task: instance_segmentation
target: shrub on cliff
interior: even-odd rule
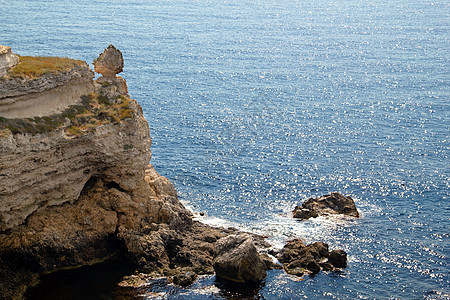
[[[83,133],[93,131],[97,127],[104,124],[113,123],[119,123],[124,119],[132,117],[133,113],[129,105],[130,98],[122,96],[114,104],[104,96],[94,93],[81,97],[81,103],[76,105],[72,105],[66,109],[61,113],[50,116],[38,117],[23,119],[8,119],[0,116],[0,137],[5,137],[11,134],[35,134],[49,132],[60,128],[65,127],[68,134],[74,136],[81,136]]]
[[[56,72],[69,70],[76,66],[81,66],[85,64],[85,62],[80,60],[76,60],[65,57],[58,57],[26,56],[19,56],[19,63],[15,67],[8,71],[7,75],[11,77],[28,78],[36,78],[48,73],[52,73]]]

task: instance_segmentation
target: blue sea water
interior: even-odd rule
[[[228,289],[209,277],[203,278],[189,289],[179,289],[157,281],[142,292],[149,298],[183,299],[190,298],[219,299],[448,299],[450,294],[450,208],[449,194],[450,2],[429,0],[252,0],[172,0],[88,1],[0,0],[0,44],[12,46],[14,52],[24,55],[66,56],[91,62],[111,43],[123,51],[125,59],[123,77],[127,79],[130,95],[142,105],[152,136],[152,162],[158,171],[174,183],[182,201],[194,211],[206,213],[205,222],[230,226],[270,236],[270,241],[278,246],[288,239],[298,237],[308,242],[319,240],[329,243],[331,249],[342,248],[349,253],[349,266],[341,273],[321,273],[300,281],[274,270],[260,287],[249,294]],[[357,220],[320,218],[303,222],[294,221],[288,213],[306,198],[322,195],[333,191],[352,195],[363,217]]]

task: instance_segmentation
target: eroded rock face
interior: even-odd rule
[[[122,78],[115,75],[123,71],[124,62],[123,57],[121,51],[116,48],[112,45],[109,45],[107,49],[104,50],[94,62],[95,73],[96,72],[103,75],[96,81],[102,85],[110,98],[114,98],[117,94],[127,94],[128,92],[126,81]]]
[[[48,116],[61,111],[70,105],[80,102],[80,96],[89,94],[94,91],[94,84],[93,80],[94,74],[86,63],[74,66],[71,70],[48,73],[36,78],[20,78],[16,77],[3,79],[0,80],[0,116],[8,118],[28,118],[36,116]]]
[[[294,218],[307,219],[312,217],[316,217],[320,215],[326,215],[341,214],[353,217],[359,217],[359,213],[354,202],[352,198],[348,196],[344,196],[337,192],[334,192],[329,195],[325,195],[318,198],[311,198],[307,200],[300,206],[295,207],[293,214]]]
[[[251,236],[246,234],[239,234],[225,237],[216,242],[214,249],[215,254],[214,265],[216,276],[229,280],[237,282],[257,282],[263,280],[266,276],[266,270],[267,268],[265,263],[258,253]]]
[[[150,147],[151,141],[147,122],[143,119],[141,107],[133,99],[130,104],[135,117],[124,120],[119,124],[107,124],[96,128],[94,132],[76,138],[67,136],[63,130],[57,130],[43,134],[30,135],[26,134],[11,135],[0,138],[0,218],[0,230],[11,229],[23,223],[27,217],[39,209],[65,203],[73,203],[78,199],[85,184],[93,177],[103,177],[105,181],[118,183],[125,191],[132,191],[138,188],[144,178],[145,170],[151,156]]]
[[[103,53],[101,53],[99,57],[94,61],[94,71],[101,74],[105,77],[115,77],[115,75],[123,71],[124,63],[123,57],[121,51],[116,48],[112,45],[109,45],[107,49],[105,49]]]
[[[6,75],[8,70],[15,66],[19,61],[19,57],[12,52],[10,47],[0,45],[0,77]]]
[[[151,157],[149,128],[139,105],[121,92],[121,86],[114,86],[117,82],[113,80],[109,84],[94,84],[96,93],[107,98],[110,104],[125,98],[130,115],[96,127],[77,136],[67,134],[63,127],[45,133],[33,134],[10,133],[6,135],[0,135],[0,298],[11,298],[19,294],[41,274],[103,261],[118,252],[125,251],[135,262],[139,270],[166,276],[181,275],[177,277],[180,284],[185,284],[197,274],[213,273],[213,244],[228,233],[193,221],[191,213],[178,201],[175,189],[168,179],[159,175],[149,163]]]
[[[318,242],[306,246],[301,239],[295,239],[288,242],[280,252],[278,255],[278,259],[283,265],[287,273],[294,275],[301,276],[306,273],[315,274],[322,270],[328,271],[333,270],[336,268],[342,268],[346,266],[347,256],[344,250],[334,250],[329,253],[329,247],[326,243]]]

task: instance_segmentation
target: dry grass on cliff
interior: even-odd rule
[[[130,98],[121,96],[113,104],[107,97],[94,93],[89,95],[83,96],[80,104],[72,105],[61,113],[50,116],[38,117],[23,119],[9,119],[0,117],[0,137],[7,137],[11,134],[36,134],[48,132],[59,129],[65,130],[68,135],[77,136],[79,137],[88,132],[92,132],[99,126],[110,123],[120,123],[122,120],[133,117],[133,112],[129,105],[130,103]]]
[[[82,60],[78,60],[70,59],[66,57],[57,57],[25,56],[19,56],[20,60],[18,64],[8,72],[8,76],[12,77],[27,78],[36,78],[48,73],[51,73],[69,70],[76,66],[80,66],[86,64]]]

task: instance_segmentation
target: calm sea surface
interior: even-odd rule
[[[124,76],[128,83],[130,95],[142,105],[152,133],[152,164],[175,184],[181,200],[194,211],[206,213],[205,222],[232,226],[270,236],[273,244],[279,246],[289,238],[300,237],[309,242],[320,240],[329,243],[331,249],[342,248],[349,253],[349,266],[341,273],[322,273],[299,281],[273,270],[260,288],[248,292],[224,286],[212,277],[204,277],[189,289],[176,288],[163,282],[155,282],[141,292],[149,298],[160,296],[169,299],[304,299],[436,299],[448,299],[450,291],[450,201],[449,196],[450,2],[425,0],[313,0],[184,0],[32,1],[0,0],[0,44],[12,46],[14,52],[24,55],[66,56],[91,62],[111,43],[123,51],[125,62]],[[352,195],[363,217],[357,220],[319,218],[304,222],[293,221],[288,213],[306,198],[325,194],[333,191]],[[84,298],[101,299],[109,294],[95,294],[96,279],[82,287]]]

